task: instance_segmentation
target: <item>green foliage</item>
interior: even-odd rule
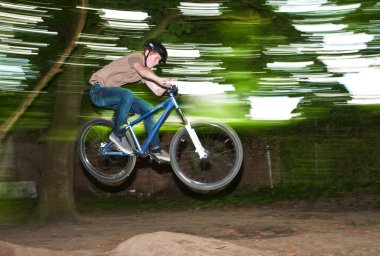
[[[170,23],[166,33],[165,39],[166,42],[175,42],[179,40],[179,38],[183,37],[190,34],[191,33],[193,29],[193,25],[191,23],[182,21],[174,21]]]
[[[317,119],[309,120],[285,127],[280,127],[274,136],[278,139],[278,143],[280,146],[281,161],[283,165],[282,180],[285,184],[300,184],[321,185],[333,183],[337,185],[351,182],[356,183],[363,183],[380,180],[380,155],[377,149],[380,138],[377,128],[380,124],[380,116],[377,108],[369,108],[343,106],[333,108],[327,117]]]
[[[21,224],[25,223],[29,221],[33,218],[34,212],[37,205],[37,200],[33,199],[26,199],[28,200],[22,199],[0,199],[0,225],[8,224],[6,225],[13,224]]]

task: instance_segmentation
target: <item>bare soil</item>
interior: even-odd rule
[[[380,256],[380,211],[378,207],[379,198],[373,197],[367,201],[372,205],[363,204],[361,199],[356,198],[348,204],[342,205],[331,199],[317,201],[312,204],[304,202],[283,202],[271,205],[264,205],[239,208],[163,210],[155,211],[117,210],[82,213],[82,221],[74,222],[64,222],[45,225],[29,224],[0,226],[0,255],[96,255],[240,255],[274,255],[294,256],[298,255],[355,256]],[[30,254],[24,253],[28,250],[23,246],[48,249],[54,251],[49,253],[43,250]],[[121,253],[127,246],[135,248],[135,252]],[[18,250],[19,254],[14,250],[10,253],[10,246],[21,246]],[[219,254],[211,252],[220,250]],[[232,251],[227,254],[227,248]]]

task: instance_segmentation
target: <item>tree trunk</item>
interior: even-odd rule
[[[84,69],[73,66],[67,66],[64,71],[57,80],[57,90],[55,103],[53,113],[52,125],[47,136],[47,141],[45,146],[44,167],[41,174],[39,185],[39,192],[38,213],[39,219],[43,221],[48,218],[58,218],[60,219],[76,217],[73,189],[73,177],[75,150],[75,144],[78,127],[78,117],[80,112],[81,100],[83,92],[83,86],[87,86],[84,82]]]
[[[42,169],[38,185],[38,201],[37,214],[40,221],[45,221],[54,219],[65,220],[70,220],[75,219],[77,215],[75,205],[73,188],[74,164],[76,133],[78,125],[78,117],[80,112],[81,100],[83,92],[83,87],[86,86],[84,76],[84,69],[73,65],[67,65],[57,80],[57,89],[53,112],[53,116],[50,129],[47,135],[47,139],[44,152],[44,168]],[[86,14],[85,10],[81,10],[78,20],[77,30],[75,28],[73,37],[76,40],[84,25]],[[82,0],[82,6],[86,5],[87,0]],[[71,62],[77,62],[74,57]]]

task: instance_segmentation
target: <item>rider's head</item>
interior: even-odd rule
[[[166,48],[158,41],[154,39],[149,39],[151,40],[146,41],[144,45],[144,54],[145,64],[148,68],[152,68],[160,63],[165,63],[167,59],[168,56]]]

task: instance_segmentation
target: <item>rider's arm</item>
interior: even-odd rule
[[[159,86],[154,82],[152,82],[148,80],[145,81],[146,84],[153,93],[157,96],[162,96],[166,91],[166,89],[160,86]]]
[[[168,79],[158,77],[152,70],[146,67],[139,63],[135,63],[133,66],[135,70],[139,73],[140,76],[146,80],[145,82],[150,89],[155,95],[159,96],[163,95],[166,91],[166,89],[171,87],[171,83],[166,80]]]

